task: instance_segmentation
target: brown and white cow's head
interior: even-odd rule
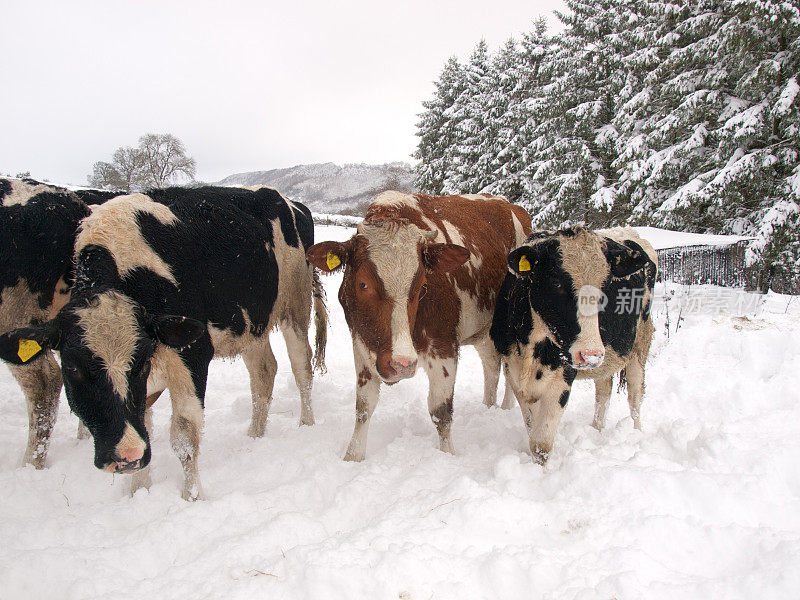
[[[438,232],[423,230],[412,224],[390,221],[372,220],[361,224],[352,238],[344,242],[321,242],[308,249],[308,261],[327,273],[344,268],[343,281],[339,291],[339,298],[356,345],[362,344],[367,354],[364,359],[368,360],[384,382],[392,383],[415,375],[418,357],[412,337],[420,298],[424,296],[427,283],[426,275],[432,272],[445,273],[459,267],[469,259],[470,253],[464,246],[432,242]]]
[[[87,299],[72,299],[53,320],[41,324],[15,330],[0,336],[0,359],[19,365],[35,361],[46,348],[60,351],[62,373],[67,398],[71,409],[89,429],[95,439],[95,467],[112,472],[134,471],[146,466],[150,459],[150,445],[144,420],[146,405],[147,382],[152,356],[159,343],[175,348],[187,346],[205,332],[205,326],[198,321],[178,316],[151,316],[128,297],[113,290],[106,290]]]

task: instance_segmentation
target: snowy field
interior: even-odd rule
[[[354,464],[341,461],[353,428],[355,387],[350,339],[336,295],[341,276],[325,278],[332,318],[328,350],[329,374],[316,378],[313,394],[317,425],[298,428],[299,402],[281,336],[272,335],[279,369],[267,433],[263,439],[249,439],[250,397],[246,371],[241,361],[215,361],[210,372],[200,470],[208,500],[190,504],[180,499],[182,471],[169,446],[169,402],[166,395],[156,404],[152,488],[128,497],[128,476],[111,476],[92,467],[92,442],[76,440],[77,421],[63,397],[46,470],[19,467],[28,427],[24,401],[8,370],[0,366],[0,599],[255,598],[306,599],[553,599],[798,598],[800,588],[800,301],[787,306],[787,298],[771,297],[758,315],[685,314],[678,330],[674,313],[668,340],[663,306],[657,313],[657,336],[648,366],[642,433],[633,430],[624,395],[614,394],[603,433],[591,429],[594,399],[590,382],[576,385],[559,430],[551,458],[545,469],[531,462],[520,412],[483,407],[481,367],[473,348],[464,348],[457,379],[453,433],[456,456],[441,453],[426,408],[427,383],[424,374],[384,389],[371,425],[366,462]],[[318,226],[317,239],[345,239],[348,229]]]

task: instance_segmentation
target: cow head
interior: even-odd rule
[[[83,301],[74,300],[67,304],[54,319],[43,324],[15,330],[0,336],[0,358],[13,364],[22,365],[34,360],[48,348],[60,351],[64,385],[70,407],[88,428],[95,439],[95,467],[112,472],[135,471],[148,465],[151,455],[148,435],[144,422],[148,378],[152,356],[159,343],[176,348],[189,345],[205,331],[205,326],[198,321],[176,316],[151,317],[130,298],[114,291],[106,291]]]
[[[454,244],[432,243],[438,233],[424,230],[407,223],[372,221],[359,226],[356,235],[346,242],[323,242],[310,247],[307,253],[308,261],[327,273],[344,268],[344,276],[338,295],[355,344],[363,344],[368,356],[364,356],[385,383],[393,383],[416,374],[417,352],[412,339],[420,299],[424,297],[429,275],[433,273],[446,273],[464,264],[471,256],[466,248]]]
[[[509,270],[517,277],[529,284],[529,294],[532,312],[544,323],[553,341],[561,351],[568,364],[579,371],[598,368],[604,360],[605,350],[599,328],[598,313],[606,308],[607,299],[601,290],[609,277],[624,278],[644,267],[649,259],[642,249],[622,245],[610,239],[581,227],[573,227],[554,232],[534,233],[525,244],[508,255]]]

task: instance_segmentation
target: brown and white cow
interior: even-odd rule
[[[460,345],[474,345],[482,359],[484,374],[484,402],[489,406],[495,403],[501,361],[488,335],[498,290],[506,272],[506,255],[530,234],[531,220],[525,211],[502,198],[483,195],[430,197],[390,191],[380,194],[370,206],[354,237],[345,242],[321,242],[307,251],[308,260],[325,272],[345,268],[339,296],[352,337],[356,372],[356,421],[353,435],[344,459],[358,461],[365,459],[369,421],[377,403],[381,382],[391,384],[414,375],[418,365],[424,367],[430,382],[428,401],[429,412],[439,434],[441,451],[453,453],[451,430],[454,385]]]
[[[630,228],[590,231],[580,226],[554,231],[536,232],[519,248],[509,254],[507,275],[500,291],[491,331],[492,338],[507,367],[508,378],[517,397],[528,432],[531,452],[538,462],[545,463],[552,449],[557,427],[566,406],[574,379],[593,379],[596,390],[595,428],[602,429],[615,374],[625,369],[628,385],[628,399],[634,426],[641,429],[640,410],[644,389],[644,369],[654,330],[650,314],[653,288],[657,272],[657,256],[651,245]]]

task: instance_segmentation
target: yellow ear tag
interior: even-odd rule
[[[328,269],[332,271],[341,264],[340,258],[336,255],[328,251],[326,262]]]
[[[523,272],[529,271],[531,270],[531,266],[529,261],[526,256],[523,255],[519,260],[518,271]]]
[[[37,354],[43,348],[34,340],[26,340],[22,339],[19,342],[18,355],[23,362],[27,362],[31,358]]]

